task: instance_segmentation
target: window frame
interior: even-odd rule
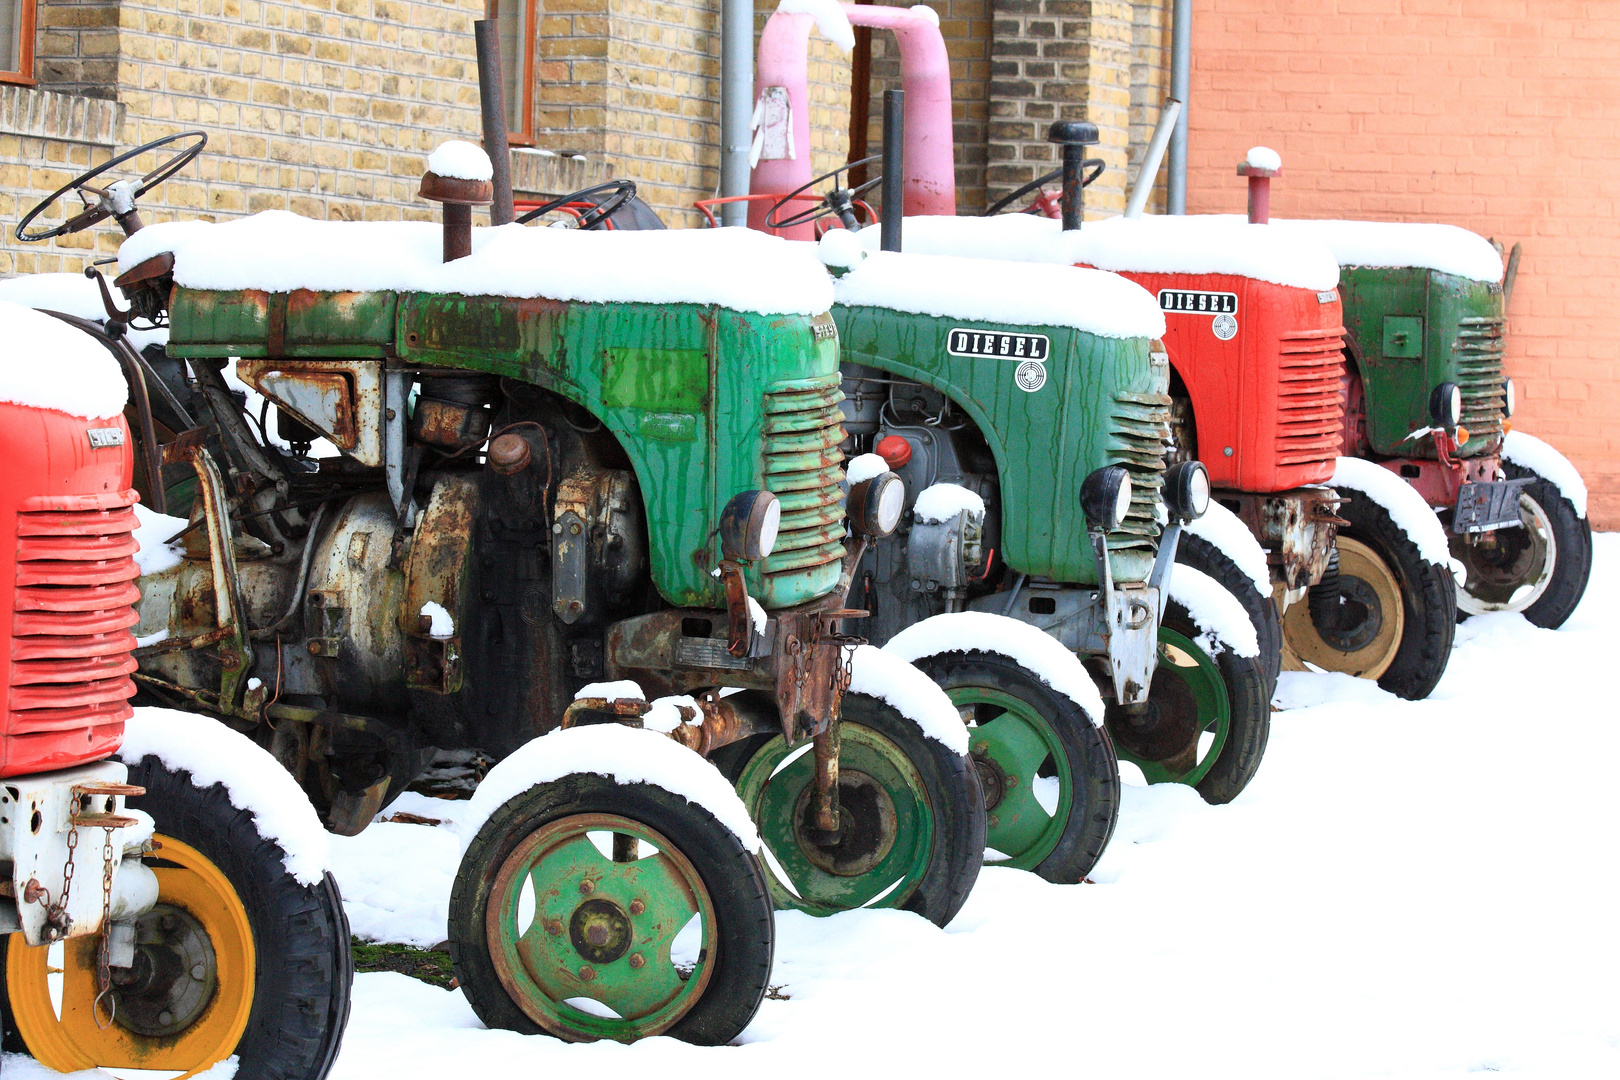
[[[33,75],[35,54],[36,0],[16,0],[19,10],[19,70],[15,72],[0,70],[0,84],[35,86],[37,82]]]
[[[522,126],[520,130],[508,130],[507,135],[509,146],[530,147],[535,146],[534,115],[534,97],[535,73],[538,33],[538,0],[487,0],[486,17],[495,21],[498,27],[501,2],[521,5],[524,11],[524,21],[527,31],[519,53],[519,71],[515,83],[510,73],[502,72],[509,87],[503,87],[503,95],[510,86],[517,86],[522,96]],[[511,110],[511,103],[507,102],[507,109]],[[34,0],[23,0],[30,3]]]

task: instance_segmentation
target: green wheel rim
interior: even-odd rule
[[[948,689],[948,695],[969,726],[971,753],[985,792],[988,821],[987,847],[1001,853],[1006,858],[986,859],[987,864],[1033,870],[1058,846],[1073,806],[1073,778],[1067,754],[1049,722],[1026,701],[993,687],[961,686]],[[1049,813],[1037,797],[1037,784],[1056,779],[1057,797],[1055,812]],[[1051,776],[1040,777],[1043,767]]]
[[[875,730],[843,720],[839,758],[841,806],[846,824],[841,836],[853,838],[826,849],[815,846],[805,820],[814,786],[814,753],[808,742],[790,751],[781,736],[772,737],[747,763],[736,786],[758,829],[765,847],[765,867],[775,905],[821,915],[862,907],[899,907],[909,899],[929,868],[934,828],[933,814],[921,776],[906,754],[893,742]]]
[[[690,862],[663,836],[641,824],[615,815],[583,814],[549,823],[522,840],[502,865],[490,892],[485,924],[491,955],[503,986],[529,1017],[553,1034],[575,1041],[602,1039],[631,1041],[666,1031],[701,998],[716,957],[714,909],[706,888]],[[677,936],[696,916],[701,917],[701,943],[682,938],[683,955],[671,955]],[[614,833],[614,857],[604,856],[590,837],[594,833]],[[604,1005],[618,1016],[599,1015]],[[685,953],[695,953],[695,963],[686,962]]]
[[[1110,709],[1109,729],[1119,759],[1137,764],[1149,784],[1174,783],[1197,785],[1217,762],[1230,734],[1231,708],[1225,684],[1217,665],[1193,640],[1162,625],[1159,631],[1159,659],[1150,689],[1147,714],[1155,723],[1145,731],[1134,728],[1118,709]],[[1214,736],[1207,746],[1200,747],[1205,732]]]

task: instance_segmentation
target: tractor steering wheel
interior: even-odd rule
[[[516,218],[516,224],[524,225],[550,212],[578,202],[590,202],[590,197],[606,192],[613,192],[607,198],[580,215],[575,228],[582,230],[592,229],[601,224],[636,195],[636,184],[627,180],[613,180],[568,194],[541,205]]]
[[[34,206],[15,227],[14,235],[19,241],[36,242],[82,231],[109,217],[114,217],[128,235],[142,227],[134,206],[137,199],[175,174],[198,156],[207,143],[207,135],[200,130],[173,134],[147,143],[115,157],[77,177]],[[91,180],[142,154],[184,139],[196,140],[136,181],[123,180],[101,187],[90,184]],[[78,193],[85,208],[52,229],[30,233],[25,230],[33,220],[69,192]],[[87,195],[97,196],[93,202]]]
[[[845,189],[837,185],[835,178],[851,169],[881,161],[881,155],[872,155],[857,161],[850,162],[814,178],[776,202],[766,215],[765,224],[770,229],[786,228],[813,222],[835,213],[847,229],[854,230],[860,227],[853,208],[856,197],[880,183],[883,176],[875,176],[854,189]],[[784,220],[775,220],[777,215],[799,196],[823,181],[834,179],[834,187],[824,195],[820,203]]]
[[[1041,189],[1048,183],[1061,180],[1062,172],[1061,167],[1020,187],[986,208],[982,216],[995,216],[1009,205],[1031,192]],[[1085,159],[1080,165],[1088,171],[1082,181],[1082,188],[1090,186],[1102,173],[1107,165],[1104,159]],[[1033,214],[1044,213],[1050,217],[1058,216],[1050,207],[1051,199],[1042,195],[1020,212]]]

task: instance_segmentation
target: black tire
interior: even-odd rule
[[[1212,657],[1196,643],[1200,631],[1185,607],[1172,599],[1161,622],[1161,645],[1165,640],[1162,631],[1167,629],[1187,640],[1198,655],[1192,658],[1201,665],[1213,663],[1228,712],[1228,734],[1215,760],[1193,785],[1206,802],[1219,805],[1232,801],[1245,789],[1259,769],[1269,736],[1270,702],[1266,672],[1257,657],[1242,657],[1228,647]],[[1170,745],[1184,744],[1186,736],[1205,730],[1212,717],[1183,715],[1193,706],[1192,695],[1181,691],[1187,685],[1173,656],[1162,653],[1145,706],[1126,711],[1110,701],[1107,710],[1107,725],[1120,759],[1142,762],[1152,754],[1148,747],[1160,742],[1161,732],[1171,736]]]
[[[487,1027],[581,1039],[579,1034],[546,1030],[513,1000],[497,973],[485,930],[485,915],[495,880],[506,860],[523,840],[548,823],[583,814],[610,814],[635,821],[663,835],[694,867],[712,899],[717,927],[717,961],[702,996],[664,1034],[698,1045],[720,1045],[734,1040],[754,1017],[767,989],[774,953],[774,916],[767,884],[756,859],[707,809],[649,783],[622,784],[597,774],[573,774],[533,787],[508,801],[486,821],[466,850],[452,890],[449,912],[449,939],[455,973],[474,1011]]]
[[[1349,496],[1338,512],[1350,525],[1339,527],[1339,534],[1361,542],[1374,551],[1394,575],[1401,592],[1405,624],[1393,661],[1377,679],[1378,686],[1407,700],[1421,700],[1429,695],[1443,676],[1454,641],[1457,618],[1456,583],[1450,568],[1427,561],[1403,529],[1396,525],[1386,509],[1361,491],[1340,491]]]
[[[932,817],[932,834],[926,868],[908,895],[894,903],[885,898],[880,905],[914,912],[943,927],[958,913],[975,883],[985,854],[987,819],[979,776],[969,757],[955,753],[941,743],[924,735],[915,723],[882,700],[864,694],[848,693],[843,698],[842,719],[847,734],[850,726],[865,727],[898,747],[922,779],[923,795]],[[772,750],[781,737],[766,735],[725,746],[710,759],[735,786],[741,784],[749,765],[758,755]],[[757,823],[760,819],[757,807],[749,806]],[[784,894],[777,888],[778,902]]]
[[[1254,625],[1260,650],[1259,657],[1267,676],[1268,699],[1274,692],[1281,668],[1283,635],[1280,618],[1273,597],[1256,589],[1253,579],[1241,570],[1233,560],[1207,539],[1183,531],[1178,544],[1176,562],[1199,570],[1213,578],[1238,600]]]
[[[1508,479],[1534,478],[1522,493],[1545,518],[1555,546],[1550,578],[1540,596],[1521,610],[1527,620],[1540,627],[1557,630],[1571,616],[1583,597],[1590,577],[1593,556],[1590,522],[1580,515],[1556,485],[1532,470],[1504,460],[1502,470]],[[1498,538],[1511,545],[1518,537],[1507,535],[1519,530],[1504,530]],[[1468,554],[1454,548],[1454,553],[1469,563]],[[1469,613],[1460,610],[1459,618],[1467,618]],[[1511,548],[1505,553],[1511,558],[1516,549]],[[1459,606],[1467,602],[1460,593]]]
[[[247,1025],[233,1052],[241,1060],[236,1076],[245,1080],[319,1080],[328,1074],[337,1055],[350,1009],[353,972],[349,928],[337,885],[329,873],[313,887],[298,882],[283,866],[284,849],[259,835],[250,812],[233,806],[223,785],[197,786],[188,772],[171,770],[149,755],[129,767],[129,783],[145,787],[146,794],[130,802],[153,816],[157,832],[195,848],[226,876],[248,916],[256,958],[253,998]],[[5,1026],[9,1046],[22,1046],[8,1012]],[[0,950],[0,987],[4,987],[4,950]],[[161,849],[145,861],[162,866]]]
[[[1054,883],[1075,884],[1087,877],[1106,847],[1117,822],[1120,798],[1118,765],[1111,742],[1103,728],[1095,724],[1070,697],[1053,689],[1032,672],[1004,655],[980,652],[942,654],[918,659],[915,664],[947,692],[987,688],[1019,699],[1043,720],[1061,747],[1072,777],[1070,810],[1054,845],[1043,858],[1015,863]],[[994,819],[1002,771],[976,751],[974,758],[986,799],[987,819]],[[989,828],[989,846],[995,847],[995,829]]]

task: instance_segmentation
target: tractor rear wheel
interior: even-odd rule
[[[1452,553],[1466,568],[1465,582],[1458,585],[1457,606],[1463,616],[1502,611],[1519,611],[1533,624],[1555,630],[1571,616],[1584,594],[1591,570],[1592,542],[1589,522],[1580,516],[1554,483],[1529,469],[1504,460],[1502,467],[1508,479],[1535,478],[1520,494],[1521,529],[1499,529],[1478,544],[1468,544],[1455,534],[1450,535]]]
[[[331,874],[312,886],[300,883],[285,869],[283,848],[259,835],[251,812],[234,807],[223,785],[197,786],[188,772],[169,769],[152,755],[130,766],[128,782],[147,788],[132,804],[154,816],[158,849],[144,859],[159,881],[158,905],[137,919],[137,964],[115,972],[110,994],[114,1020],[103,1029],[96,999],[99,934],[62,942],[60,1010],[52,1001],[50,946],[31,947],[13,934],[0,960],[5,991],[7,1046],[25,1050],[51,1069],[66,1072],[95,1068],[165,1070],[192,1076],[235,1054],[240,1080],[320,1080],[333,1065],[348,1016],[353,973],[348,924]]]
[[[480,828],[463,857],[452,891],[449,912],[450,945],[457,977],[475,1013],[487,1026],[578,1041],[608,1039],[626,1042],[662,1034],[705,1046],[734,1040],[754,1017],[767,988],[774,950],[774,921],[769,892],[757,861],[737,836],[704,807],[649,782],[625,783],[593,773],[576,773],[530,787],[498,808]]]
[[[811,812],[815,773],[813,745],[808,741],[790,750],[781,736],[759,736],[721,749],[711,760],[734,783],[761,835],[772,896],[779,908],[794,908],[820,915],[861,907],[895,907],[915,912],[944,927],[966,901],[983,862],[986,844],[986,815],[979,780],[970,758],[925,735],[916,723],[878,698],[851,692],[843,697],[839,756],[840,832],[831,836],[814,828]]]
[[[1228,648],[1212,656],[1197,642],[1199,631],[1186,608],[1172,600],[1160,625],[1158,661],[1145,705],[1124,707],[1112,702],[1107,706],[1107,727],[1120,761],[1136,763],[1149,783],[1181,783],[1193,786],[1208,803],[1223,804],[1237,797],[1252,779],[1261,763],[1269,734],[1270,705],[1265,669],[1256,657],[1241,657]]]
[[[1337,601],[1328,619],[1311,610],[1320,606],[1308,600],[1294,603],[1283,616],[1283,628],[1288,647],[1302,660],[1323,669],[1376,680],[1382,688],[1412,701],[1427,697],[1443,675],[1454,638],[1457,608],[1456,587],[1450,568],[1430,562],[1383,506],[1356,491],[1337,513],[1350,524],[1340,526],[1337,539],[1338,568]]]
[[[938,654],[920,659],[917,665],[945,691],[969,725],[971,754],[984,794],[988,822],[986,864],[1030,870],[1055,883],[1075,884],[1086,877],[1106,847],[1118,818],[1120,787],[1117,760],[1107,735],[1071,697],[1055,690],[1027,668],[1004,655],[976,652]]]

